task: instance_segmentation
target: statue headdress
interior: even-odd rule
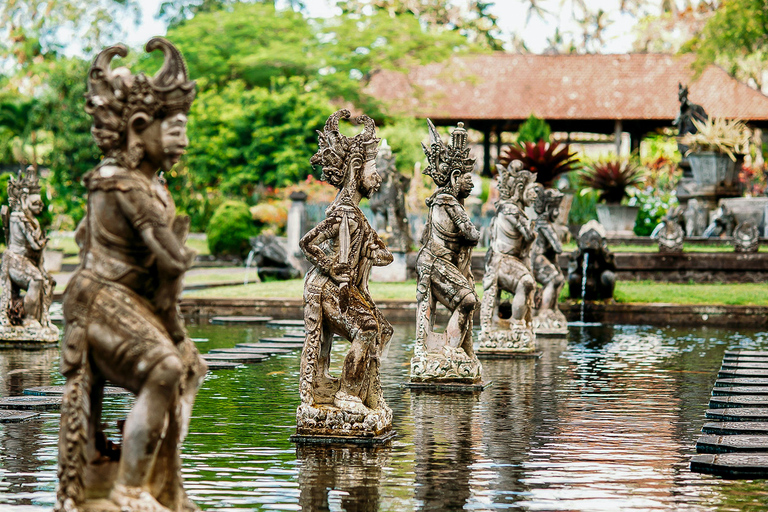
[[[355,123],[364,125],[364,131],[353,137],[347,137],[339,132],[339,119],[349,119],[351,115],[350,110],[342,109],[331,115],[327,120],[322,132],[318,131],[318,150],[310,159],[310,164],[322,166],[323,175],[321,179],[340,189],[344,186],[350,160],[357,156],[364,162],[375,158],[378,150],[379,139],[375,137],[375,123],[370,117],[363,115],[356,118]]]
[[[463,123],[459,122],[457,126],[451,133],[451,143],[445,145],[431,120],[427,119],[430,135],[430,145],[428,149],[422,142],[422,147],[429,164],[422,172],[430,176],[439,187],[444,187],[449,184],[452,173],[457,170],[462,174],[470,172],[474,169],[475,159],[470,156],[470,149],[467,145],[468,141],[468,135]]]
[[[516,188],[520,187],[524,189],[528,184],[535,181],[536,175],[529,171],[523,169],[523,163],[518,160],[514,160],[506,167],[497,164],[498,178],[498,185],[500,200],[508,200],[513,196]]]
[[[12,175],[8,182],[8,188],[7,188],[9,204],[11,211],[18,210],[21,206],[22,197],[40,193],[41,189],[36,171],[33,166],[29,166],[26,171],[19,170],[16,179]]]
[[[558,190],[553,188],[546,188],[541,185],[537,185],[536,189],[537,193],[537,197],[533,205],[535,212],[539,215],[541,215],[547,211],[551,211],[552,208],[559,207],[563,199],[564,194]]]
[[[136,113],[142,112],[154,118],[177,112],[188,112],[195,95],[195,82],[189,80],[187,67],[179,50],[165,38],[155,37],[147,42],[145,49],[148,53],[160,49],[164,54],[164,62],[161,68],[152,78],[142,73],[133,76],[127,67],[111,68],[111,61],[116,56],[125,57],[128,53],[126,47],[120,44],[103,49],[95,58],[89,71],[85,110],[93,119],[92,134],[98,145],[105,155],[112,156],[120,150],[125,137],[128,120]]]

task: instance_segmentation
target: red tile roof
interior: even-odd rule
[[[694,57],[662,54],[580,55],[543,55],[497,53],[456,57],[441,63],[434,63],[415,68],[408,73],[386,70],[379,71],[372,76],[366,90],[389,106],[391,113],[411,113],[419,117],[429,117],[434,119],[497,120],[523,120],[532,113],[543,119],[598,120],[657,120],[672,121],[679,111],[678,82],[690,84],[689,100],[703,106],[710,115],[756,121],[768,120],[768,97],[731,77],[719,67],[709,66],[697,81],[692,82],[693,72],[689,67]]]

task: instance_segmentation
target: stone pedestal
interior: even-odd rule
[[[537,338],[541,336],[548,337],[563,337],[568,335],[568,329],[567,320],[564,314],[558,309],[550,309],[540,312],[535,312],[533,319],[533,330]]]
[[[376,266],[372,268],[370,280],[377,282],[405,282],[408,276],[407,261],[407,253],[403,252],[393,252],[392,253],[394,259],[392,263],[387,266]]]
[[[536,339],[532,328],[523,321],[518,322],[502,319],[498,319],[492,326],[483,328],[480,333],[477,351],[478,357],[483,358],[487,356],[496,357],[510,357],[527,356],[536,352]]]

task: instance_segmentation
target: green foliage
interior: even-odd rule
[[[382,125],[378,131],[378,137],[386,139],[396,157],[396,164],[399,172],[409,177],[413,175],[415,163],[421,161],[424,169],[425,157],[419,141],[426,140],[426,121],[410,118],[395,118]]]
[[[633,195],[637,203],[640,207],[633,231],[638,236],[649,236],[656,227],[664,218],[670,209],[677,206],[678,202],[674,191],[666,191],[660,192],[653,189],[647,189],[643,191],[638,191]]]
[[[545,120],[538,118],[532,113],[527,120],[518,128],[518,134],[517,143],[523,143],[528,142],[537,143],[541,140],[548,142],[550,141],[551,132],[551,128]]]
[[[227,200],[218,207],[213,215],[206,231],[209,250],[211,254],[218,256],[230,255],[244,258],[250,250],[249,238],[256,235],[256,230],[247,204],[239,201]]]
[[[568,224],[581,226],[591,220],[597,220],[596,207],[598,203],[598,193],[590,189],[579,189],[580,185],[579,176],[575,173],[571,173],[567,175],[569,184],[569,190],[575,191],[571,207],[568,218]]]

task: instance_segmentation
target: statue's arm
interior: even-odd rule
[[[543,225],[540,225],[538,230],[546,240],[552,248],[553,251],[558,254],[562,253],[562,246],[558,237],[550,222],[548,222]]]
[[[312,229],[300,240],[299,245],[307,260],[320,270],[324,274],[329,276],[338,283],[349,281],[351,270],[349,263],[339,263],[334,261],[326,255],[320,246],[323,242],[337,238],[340,234],[341,216],[331,215],[324,220]],[[353,228],[350,225],[350,232]]]
[[[160,272],[168,277],[174,278],[182,274],[191,266],[195,253],[183,245],[162,216],[162,212],[152,205],[152,198],[142,190],[135,189],[124,192],[120,191],[114,192],[118,204],[122,212],[141,236],[143,241],[154,255]]]
[[[537,235],[528,222],[521,222],[521,215],[518,209],[516,208],[505,216],[507,220],[514,228],[518,230],[526,241],[530,242],[534,240]]]
[[[393,262],[393,256],[376,232],[371,229],[370,231],[371,235],[370,240],[368,243],[368,256],[372,261],[375,266],[386,266]]]
[[[48,239],[43,235],[41,231],[39,236],[36,236],[34,227],[29,223],[25,221],[23,229],[25,238],[30,248],[35,251],[39,251],[43,250],[46,244]]]
[[[446,211],[451,219],[466,239],[474,245],[479,241],[480,236],[480,232],[472,223],[468,215],[458,202],[445,204]]]

